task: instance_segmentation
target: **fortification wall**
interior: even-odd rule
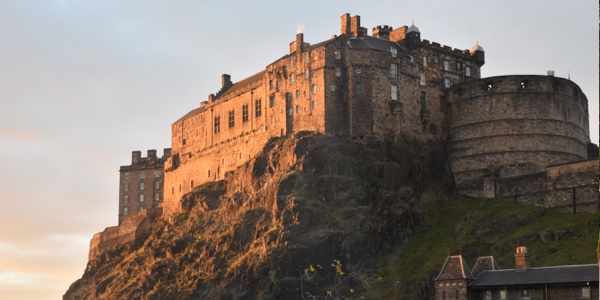
[[[103,232],[97,233],[95,234],[90,242],[90,247],[88,259],[88,262],[92,261],[105,252],[117,246],[131,242],[143,240],[150,234],[152,221],[158,217],[161,213],[161,209],[146,209],[137,213],[123,217],[120,225],[106,228]]]
[[[495,196],[511,199],[518,203],[557,208],[562,211],[569,213],[576,213],[580,212],[593,213],[597,213],[598,207],[598,171],[599,163],[597,159],[547,167],[545,171],[528,175],[505,178],[494,178]]]
[[[447,117],[448,123],[448,153],[458,192],[470,196],[483,196],[484,177],[498,178],[543,172],[546,166],[583,160],[587,158],[587,144],[589,140],[589,132],[587,98],[576,84],[568,80],[550,76],[514,75],[486,78],[458,84],[449,89],[447,95],[449,106]]]

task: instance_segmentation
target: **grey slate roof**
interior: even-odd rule
[[[487,270],[498,270],[500,269],[496,261],[493,256],[481,256],[483,257],[478,257],[478,258],[472,270],[472,274],[476,277],[484,271]]]
[[[410,57],[409,53],[403,46],[398,43],[387,40],[366,35],[348,39],[347,43],[351,49],[356,50],[370,50],[389,51],[390,48],[394,48],[398,50],[398,53],[407,56],[405,57]]]
[[[597,264],[590,264],[586,265],[571,265],[546,267],[530,268],[523,272],[517,272],[513,269],[501,270],[489,270],[483,271],[471,285],[473,287],[505,286],[508,285],[524,285],[547,284],[575,283],[598,282],[599,270]]]
[[[438,276],[435,280],[444,280],[463,279],[467,279],[474,280],[475,279],[461,255],[457,255],[453,256],[448,256]]]

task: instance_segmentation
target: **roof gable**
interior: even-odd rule
[[[461,255],[457,255],[453,256],[448,256],[448,257],[435,281],[442,280],[465,279],[469,279],[471,280],[475,279]]]

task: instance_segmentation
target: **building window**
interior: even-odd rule
[[[311,87],[311,92],[312,94],[316,94],[317,92],[317,88],[316,84],[312,84]]]
[[[190,188],[193,188],[194,186],[194,182],[193,178],[190,182]]]
[[[457,61],[456,64],[456,68],[457,70],[461,70],[462,68],[462,63],[459,61]]]
[[[398,86],[396,85],[391,85],[391,99],[394,100],[398,100]]]
[[[415,62],[415,60],[413,56],[410,56],[410,62],[413,63]]]
[[[172,194],[174,194],[174,187],[172,187]]]
[[[339,67],[335,67],[335,73],[336,77],[341,77],[341,68]]]
[[[262,107],[261,103],[261,99],[257,99],[259,100],[255,100],[255,117],[260,117],[262,114],[261,107]]]
[[[128,215],[128,207],[124,207],[123,210],[123,215]]]
[[[442,293],[442,299],[444,300],[448,299],[446,297],[446,293],[444,290]]]
[[[444,69],[445,71],[449,71],[450,69],[450,62],[447,60],[445,60],[444,63]]]
[[[140,206],[139,209],[140,213],[143,209],[144,211],[144,206]]]
[[[208,174],[209,179],[210,177],[210,170],[208,170],[208,173],[207,171]]]
[[[145,178],[145,172],[143,171],[141,172],[140,173],[140,178]]]
[[[426,85],[425,74],[421,73],[420,76],[420,85],[424,86]]]
[[[162,172],[160,171],[155,171],[155,177],[157,178],[161,176]]]
[[[296,113],[299,113],[300,112],[300,108],[297,104],[296,109]]]
[[[128,195],[124,195],[123,200],[124,203],[128,203],[129,196]]]
[[[144,182],[140,182],[139,186],[139,190],[144,190],[145,186]]]
[[[423,57],[423,66],[426,67],[427,67],[427,57]]]
[[[358,68],[357,66],[355,70],[357,74],[361,74],[362,70],[360,66]]]
[[[590,296],[590,288],[588,287],[581,287],[580,292],[580,298],[583,299],[591,299]]]
[[[246,104],[242,106],[242,122],[247,122],[249,118],[249,106],[250,105]]]
[[[391,63],[390,68],[390,74],[389,74],[391,78],[397,78],[397,71],[398,73],[397,68],[398,68],[397,64],[393,63]]]
[[[530,295],[528,289],[522,289],[520,292],[521,299],[526,300],[530,299]]]
[[[160,193],[155,193],[154,196],[155,196],[154,199],[156,201],[160,201]]]
[[[271,91],[274,87],[273,80],[269,80],[269,88]]]
[[[289,108],[288,112],[288,116],[292,116],[293,114],[293,109],[291,108]]]
[[[229,118],[229,127],[231,128],[235,126],[235,114],[234,110],[230,110],[228,114]]]
[[[392,47],[391,49],[390,47],[390,50],[392,57],[397,57],[397,49]]]
[[[129,191],[129,185],[130,184],[126,183],[124,185],[124,190],[125,192]]]
[[[216,116],[218,117],[214,117],[214,132],[215,134],[220,133],[220,116]]]
[[[449,88],[451,85],[450,79],[448,78],[444,78],[444,86],[445,88]]]
[[[276,102],[275,101],[275,96],[273,95],[269,97],[269,106],[270,108],[274,107]]]
[[[471,75],[471,68],[467,66],[466,68],[465,66],[465,75],[468,77],[472,76]]]
[[[311,110],[314,110],[316,107],[316,101],[312,100],[311,103]]]
[[[335,50],[335,59],[341,59],[341,51],[339,50]]]
[[[309,79],[309,73],[308,69],[305,69],[304,74],[304,79]]]
[[[295,81],[294,80],[294,74],[290,74],[289,77],[289,84],[292,85],[293,85]]]
[[[290,68],[293,68],[294,66],[294,59],[295,58],[291,57],[289,63]]]
[[[144,194],[140,194],[139,196],[139,200],[140,202],[144,202]]]
[[[507,291],[505,290],[500,290],[500,300],[507,300]]]
[[[298,90],[296,90],[296,98],[298,99],[300,96],[300,91]]]
[[[156,190],[160,189],[160,181],[155,181],[155,184],[154,185]]]
[[[333,93],[336,89],[336,86],[332,84],[331,86],[330,84],[330,89]]]
[[[492,292],[491,290],[487,290],[485,291],[484,300],[492,300]]]
[[[361,83],[357,83],[355,86],[356,92],[356,96],[362,96],[363,94],[363,90],[362,85]]]
[[[125,173],[124,174],[124,180],[128,180],[129,178],[129,173],[127,172]]]

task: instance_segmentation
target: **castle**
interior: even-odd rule
[[[224,179],[225,173],[233,170],[260,152],[269,139],[305,131],[318,132],[325,135],[346,137],[359,141],[405,136],[425,141],[442,141],[446,143],[449,161],[458,194],[481,197],[506,197],[522,203],[555,207],[569,212],[596,211],[598,204],[598,159],[588,159],[589,133],[587,97],[573,81],[552,76],[517,75],[481,78],[480,68],[485,64],[485,52],[477,42],[471,49],[456,49],[423,39],[419,30],[414,24],[394,29],[386,25],[374,27],[371,35],[361,26],[360,17],[344,14],[341,18],[340,33],[325,41],[311,45],[304,41],[304,34],[299,32],[289,46],[289,53],[278,59],[256,74],[234,83],[230,75],[224,74],[220,90],[172,124],[172,148],[163,158],[164,171],[156,181],[163,185],[156,190],[165,192],[157,197],[163,212],[168,215],[181,210],[180,198],[197,186],[206,182]],[[142,208],[139,193],[133,205],[133,198],[124,191],[126,170],[145,169],[137,166],[135,153],[130,169],[122,167],[119,214],[121,223],[125,213]],[[147,160],[157,162],[154,152],[149,152]],[[104,239],[95,236],[96,243]]]

